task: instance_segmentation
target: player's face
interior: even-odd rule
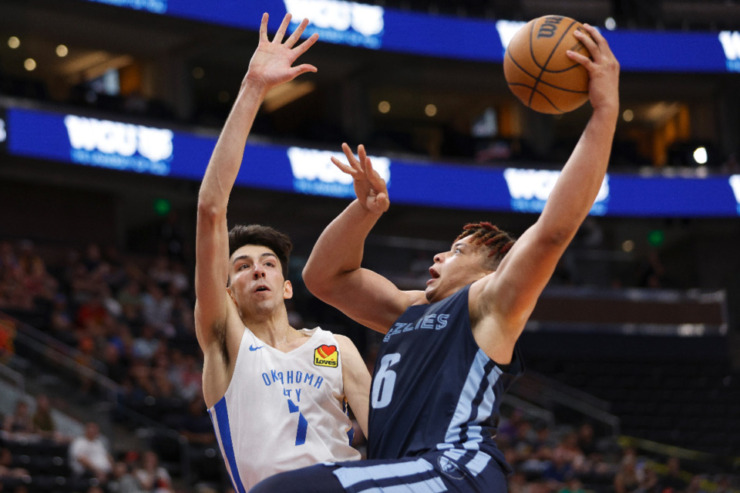
[[[487,259],[487,249],[473,243],[469,236],[455,242],[449,251],[437,254],[434,258],[434,263],[429,270],[431,277],[427,282],[425,292],[427,300],[431,302],[440,300],[454,293],[466,285],[475,281],[492,272],[486,267]]]
[[[259,245],[246,245],[241,247],[233,253],[230,259],[231,280],[230,291],[240,311],[244,315],[271,312],[284,306],[284,300],[292,297],[292,291],[291,282],[284,280],[281,263],[275,254],[270,248]]]

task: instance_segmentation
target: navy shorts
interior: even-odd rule
[[[278,474],[262,481],[249,491],[253,493],[338,493],[342,492],[357,493],[422,493],[445,492],[468,493],[472,492],[503,493],[507,491],[506,475],[499,464],[491,456],[481,452],[473,451],[447,450],[430,452],[417,457],[388,460],[380,459],[321,464]]]

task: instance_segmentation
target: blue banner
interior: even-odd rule
[[[305,33],[306,37],[318,31],[321,41],[359,47],[457,59],[502,63],[505,46],[513,35],[524,23],[504,20],[469,19],[447,16],[416,13],[341,0],[222,0],[216,3],[199,0],[88,0],[95,2],[250,30],[258,30],[262,13],[267,11],[271,17],[270,27],[274,32],[285,13],[290,11],[296,23],[305,17],[312,21]],[[620,62],[622,70],[648,72],[740,72],[740,32],[730,31],[715,33],[616,30],[601,30]]]
[[[19,156],[46,159],[68,164],[99,167],[120,171],[198,180],[202,177],[218,137],[70,114],[9,107],[5,113],[4,135],[7,152]],[[390,197],[394,203],[466,209],[531,213],[540,212],[559,175],[559,171],[515,168],[500,168],[394,160],[379,156],[371,156],[375,169],[387,181]],[[735,217],[740,215],[740,175],[693,178],[642,177],[635,175],[609,174],[604,181],[591,212],[595,215],[634,217]],[[246,146],[244,159],[237,185],[305,194],[347,198],[354,197],[351,178],[338,170],[329,160],[333,154],[343,159],[343,153],[307,148],[250,143]]]

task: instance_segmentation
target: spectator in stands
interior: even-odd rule
[[[640,487],[640,479],[637,472],[636,465],[636,457],[634,450],[628,449],[624,454],[621,462],[621,466],[615,476],[613,481],[615,493],[627,493],[635,491]]]
[[[639,474],[640,480],[640,484],[637,490],[638,493],[661,493],[659,482],[659,478],[654,468],[650,467],[646,467],[642,469],[642,474]]]
[[[137,480],[131,472],[127,463],[123,461],[117,461],[113,467],[111,478],[108,483],[107,487],[110,493],[144,493],[144,491]]]
[[[25,400],[21,398],[16,403],[15,409],[13,414],[6,417],[3,428],[6,432],[14,434],[31,434],[34,430],[32,417],[30,413],[29,406]]]
[[[147,322],[142,328],[140,336],[134,339],[132,348],[134,357],[140,359],[147,361],[151,360],[161,344],[160,340],[157,336],[155,327]]]
[[[67,298],[63,293],[58,293],[55,297],[52,306],[51,313],[49,317],[49,326],[52,336],[58,339],[68,345],[72,346],[76,345],[77,337],[75,333],[75,329],[74,318],[69,307]]]
[[[202,396],[197,395],[189,402],[187,412],[180,423],[178,431],[187,439],[189,444],[197,446],[212,446],[216,441],[212,424],[207,412],[206,406]]]
[[[562,447],[557,447],[553,452],[551,460],[547,464],[541,474],[543,480],[545,480],[552,489],[556,491],[564,487],[566,483],[575,477],[575,468],[568,453],[563,450]]]
[[[667,469],[666,473],[660,476],[659,481],[659,488],[663,493],[680,492],[685,491],[688,485],[687,481],[682,478],[682,473],[680,467],[680,459],[676,457],[668,457],[666,464]]]
[[[150,325],[156,329],[161,330],[165,329],[171,322],[171,314],[173,301],[156,282],[152,281],[147,284],[146,290],[142,297],[142,313],[145,324]]]
[[[18,467],[10,449],[6,447],[0,448],[0,484],[2,484],[2,478],[30,479],[29,472],[24,468]]]
[[[121,355],[125,353],[115,342],[108,342],[104,347],[102,358],[102,362],[104,363],[107,369],[107,376],[116,383],[121,384],[126,376],[128,361]]]
[[[159,465],[159,459],[157,455],[154,451],[148,450],[143,453],[141,459],[139,466],[134,471],[134,476],[137,480],[141,488],[145,491],[155,493],[172,493],[171,478],[167,470]]]
[[[69,451],[70,466],[73,472],[79,477],[88,476],[97,478],[101,482],[107,481],[109,475],[112,470],[113,460],[104,443],[100,435],[99,426],[94,422],[88,422],[85,426],[85,430],[83,435],[75,438],[70,444]]]
[[[52,438],[56,436],[56,425],[51,410],[51,406],[49,398],[44,394],[39,394],[36,398],[36,408],[32,418],[33,428],[35,432],[46,438]]]

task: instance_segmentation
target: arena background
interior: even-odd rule
[[[501,67],[504,43],[522,22],[544,14],[562,14],[599,26],[620,59],[622,109],[606,188],[546,290],[520,342],[528,370],[506,399],[498,440],[516,471],[509,486],[512,491],[626,491],[624,482],[634,476],[642,491],[738,491],[740,487],[740,221],[740,4],[734,0],[391,1],[365,4],[326,0],[203,3],[186,0],[2,0],[0,14],[0,413],[5,417],[0,442],[0,491],[120,491],[125,469],[135,475],[146,451],[153,450],[172,481],[160,491],[223,491],[230,488],[200,395],[199,352],[192,329],[192,284],[195,212],[200,177],[254,50],[260,13],[268,10],[273,30],[286,10],[309,17],[322,38],[305,58],[320,70],[269,94],[253,129],[239,181],[230,201],[229,221],[266,223],[290,233],[296,245],[290,272],[298,291],[290,309],[294,325],[321,326],[350,335],[371,365],[378,337],[308,295],[300,281],[300,269],[321,229],[349,202],[350,187],[331,172],[328,157],[343,142],[364,143],[388,174],[392,205],[367,242],[366,263],[405,287],[421,286],[434,253],[446,249],[465,221],[490,220],[517,235],[534,221],[553,177],[567,157],[589,116],[588,105],[564,116],[544,116],[527,110],[508,92]],[[98,423],[120,470],[105,481],[73,474],[67,447],[91,420]],[[33,415],[40,395],[50,399],[55,432],[24,427],[22,401]]]

